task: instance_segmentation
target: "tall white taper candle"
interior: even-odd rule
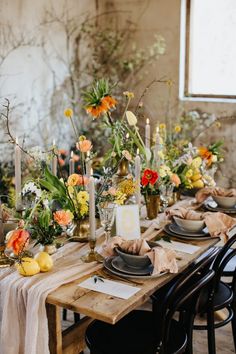
[[[95,240],[96,236],[95,234],[96,230],[95,210],[95,193],[94,178],[92,177],[90,178],[89,187],[89,216],[90,234],[90,238],[91,240]]]
[[[86,163],[86,175],[89,179],[91,175],[91,162],[90,155],[90,151],[87,152]]]
[[[137,149],[137,154],[135,158],[135,178],[137,185],[137,189],[135,194],[136,202],[139,206],[141,205],[141,201],[140,186],[140,182],[141,166],[141,162],[139,154],[139,149]]]
[[[149,120],[147,117],[146,121],[145,130],[145,144],[146,148],[150,149],[150,127]]]
[[[18,138],[16,138],[15,151],[15,204],[16,210],[21,210],[22,205],[21,190],[21,150],[18,144]]]
[[[72,150],[71,152],[71,157],[69,161],[69,175],[74,174],[75,170],[75,165],[74,160],[73,156],[74,158],[74,154]]]

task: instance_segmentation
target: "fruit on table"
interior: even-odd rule
[[[40,268],[41,273],[42,272],[46,272],[52,269],[53,265],[53,261],[51,256],[46,252],[42,252],[44,251],[37,253],[34,258],[37,262]]]
[[[28,257],[23,257],[20,263],[15,265],[19,273],[20,274],[24,276],[31,276],[39,273],[40,272],[40,268],[39,265],[35,259]]]

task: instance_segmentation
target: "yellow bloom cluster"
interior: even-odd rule
[[[119,183],[118,188],[119,191],[124,194],[128,197],[133,195],[135,192],[137,188],[137,186],[135,182],[130,178],[131,179],[126,179]]]
[[[200,170],[201,165],[202,163],[202,159],[199,157],[197,157],[190,161],[189,168],[185,173],[185,177],[188,189],[189,188],[203,188],[204,186],[204,182],[202,174]]]
[[[123,205],[127,197],[126,194],[122,193],[121,191],[117,190],[115,194],[115,198],[114,203],[119,205]]]

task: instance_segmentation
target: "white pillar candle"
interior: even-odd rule
[[[55,155],[56,149],[56,144],[54,139],[53,142],[53,150],[52,165],[51,167],[52,173],[53,174],[56,176],[57,176],[57,156]]]
[[[4,236],[3,221],[3,214],[2,210],[1,201],[0,202],[0,246],[4,244]]]
[[[95,193],[94,178],[92,177],[90,178],[89,187],[89,216],[90,234],[90,238],[91,240],[95,240],[96,225],[95,214]]]
[[[137,154],[135,158],[135,178],[137,185],[137,189],[135,194],[136,202],[140,207],[141,204],[141,199],[140,188],[140,184],[141,166],[141,160],[139,154],[139,149],[137,149]]]
[[[16,210],[21,210],[22,203],[21,194],[21,150],[18,144],[18,140],[16,137],[15,152],[15,204]]]
[[[147,117],[146,121],[145,130],[145,144],[146,148],[150,149],[150,127],[149,120]]]
[[[72,150],[71,152],[71,157],[69,161],[69,175],[73,174],[75,170],[75,165],[74,160],[73,156],[74,158],[74,154]]]
[[[86,175],[89,179],[92,174],[91,173],[91,162],[90,155],[90,151],[87,152],[86,163]]]

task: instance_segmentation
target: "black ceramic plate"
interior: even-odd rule
[[[135,275],[151,275],[153,268],[154,267],[150,265],[150,266],[143,268],[138,268],[140,269],[130,267],[122,260],[120,256],[118,256],[114,258],[111,263],[113,267],[117,270],[121,272],[130,274]]]
[[[178,239],[188,240],[197,241],[203,241],[211,239],[211,236],[207,236],[210,234],[206,234],[205,236],[191,236],[179,235],[171,231],[168,224],[164,227],[164,231],[170,236],[174,237]]]
[[[204,229],[201,231],[199,232],[192,232],[184,230],[181,229],[177,224],[173,223],[171,224],[169,224],[169,230],[174,233],[183,236],[193,236],[198,237],[209,236],[208,230],[206,229]],[[203,230],[207,230],[205,231],[203,231]]]
[[[165,274],[167,274],[167,272],[159,273],[161,274],[149,275],[133,275],[121,272],[114,268],[112,264],[113,259],[117,257],[118,256],[112,256],[105,259],[103,264],[106,269],[110,272],[114,274],[120,276],[118,277],[129,278],[147,279],[149,279],[156,278],[161,276]]]
[[[218,206],[216,202],[212,200],[208,201],[206,201],[205,204],[206,209],[212,211],[218,212],[222,212],[228,214],[236,214],[236,204],[234,207],[230,208],[223,208],[219,206]]]

